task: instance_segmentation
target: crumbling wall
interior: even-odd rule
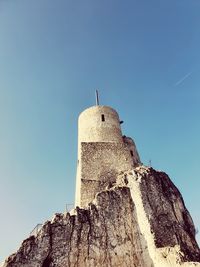
[[[139,165],[141,165],[140,157],[139,156],[135,143],[131,137],[123,136],[123,141],[126,146],[128,149],[131,155],[132,160],[133,162],[133,166],[135,166],[135,167]]]
[[[79,169],[77,173],[77,181],[76,185],[77,189],[76,194],[76,206],[87,207],[88,203],[92,201],[97,193],[103,190],[107,187],[111,187],[114,182],[115,184],[117,175],[121,172],[133,168],[133,163],[131,155],[129,150],[124,143],[100,142],[83,143],[81,145],[81,152],[79,165]]]

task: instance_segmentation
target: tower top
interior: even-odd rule
[[[96,104],[98,107],[99,103],[99,95],[98,90],[95,91],[96,97]]]

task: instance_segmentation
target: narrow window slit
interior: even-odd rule
[[[101,120],[104,121],[105,121],[105,117],[103,113],[101,116]]]
[[[130,153],[133,158],[133,152],[134,151],[130,150]]]

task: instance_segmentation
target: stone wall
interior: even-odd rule
[[[125,136],[123,136],[123,141],[127,148],[130,152],[132,159],[134,167],[135,166],[137,166],[141,164],[140,158],[136,147],[135,143],[132,138]]]
[[[116,111],[110,107],[106,106],[93,106],[83,111],[80,115],[78,121],[78,143],[80,146],[81,142],[122,142],[122,135],[119,117]],[[102,115],[104,116],[104,120],[102,120]]]
[[[76,206],[84,207],[85,206],[94,199],[96,193],[97,193],[112,185],[116,181],[116,177],[121,171],[125,171],[129,169],[133,168],[133,161],[129,149],[122,143],[100,142],[95,143],[95,142],[86,143],[82,142],[81,145],[81,157],[79,161],[79,168],[77,177],[76,190]]]

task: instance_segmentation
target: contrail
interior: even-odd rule
[[[188,73],[174,84],[174,86],[178,86],[179,85],[193,73],[191,72]]]

